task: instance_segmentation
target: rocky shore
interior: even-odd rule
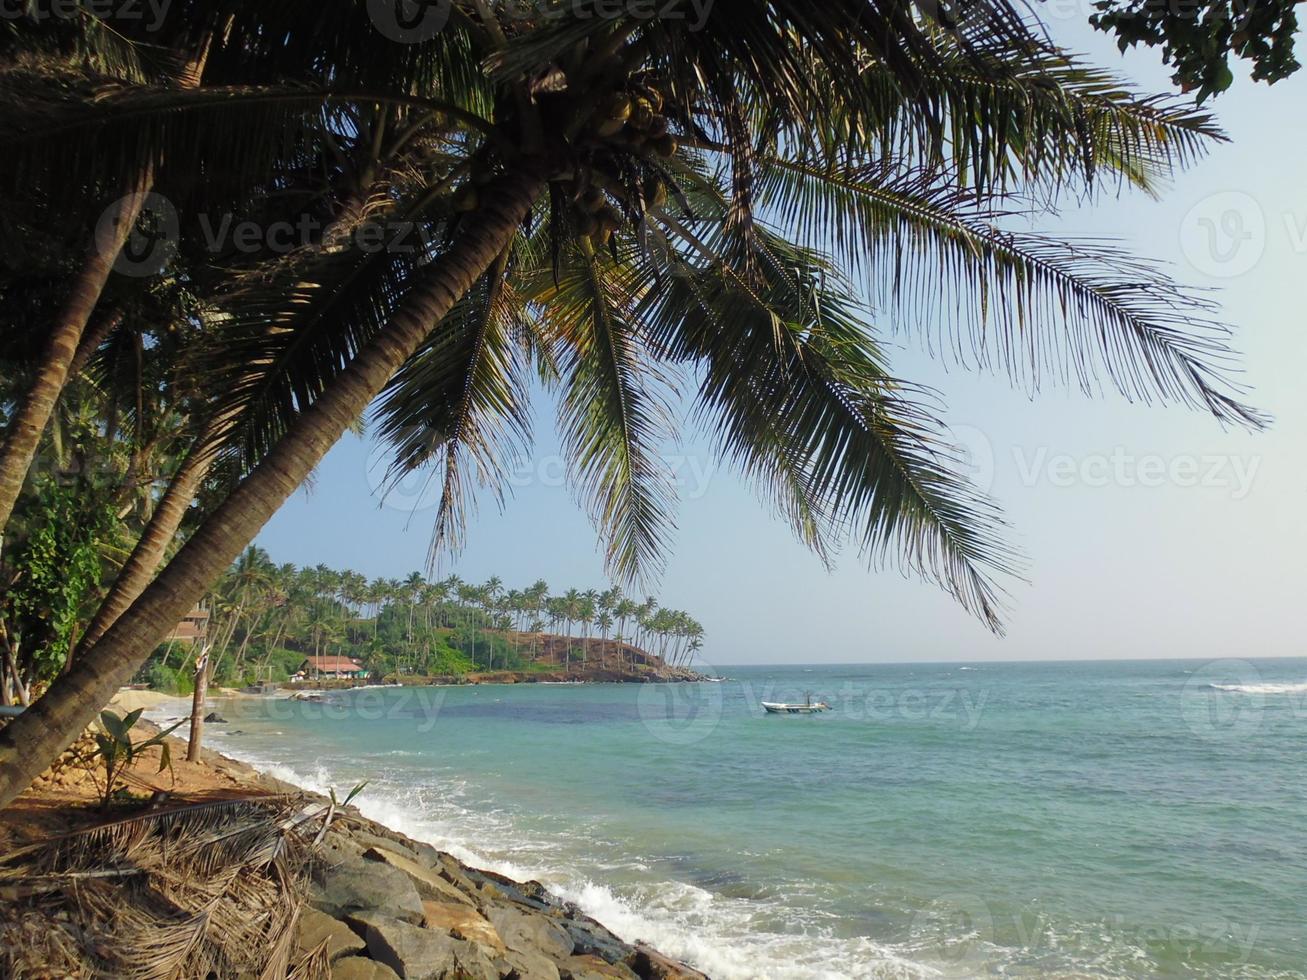
[[[382,980],[386,978],[473,978],[477,980],[651,980],[655,978],[703,978],[703,974],[672,961],[646,945],[626,943],[573,905],[562,902],[537,882],[521,883],[464,865],[455,858],[354,814],[335,823],[323,842],[296,940],[300,949],[306,952],[325,942],[333,977],[342,980]]]
[[[451,855],[411,839],[348,808],[340,809],[312,851],[304,892],[284,895],[287,904],[301,903],[290,962],[316,962],[314,976],[348,980],[385,980],[393,977],[450,980],[704,980],[704,975],[664,956],[632,936],[627,942],[537,882],[520,882],[466,865]],[[165,772],[155,775],[157,748],[141,758],[130,787],[146,813],[195,805],[195,801],[290,798],[308,807],[326,809],[332,801],[269,777],[240,762],[207,750],[199,763],[186,763],[180,742],[172,738],[175,781]],[[79,832],[106,819],[92,805],[94,787],[88,773],[71,762],[72,751],[13,806],[0,813],[0,852],[12,853],[58,835]]]

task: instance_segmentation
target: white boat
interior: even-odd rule
[[[810,697],[803,704],[762,702],[762,706],[768,713],[777,714],[815,714],[830,710],[830,706],[826,703],[821,701],[813,702]]]

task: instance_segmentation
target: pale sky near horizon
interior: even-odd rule
[[[1029,581],[1012,583],[1007,637],[995,638],[936,587],[889,571],[870,571],[849,551],[831,574],[758,504],[753,492],[726,470],[712,470],[700,439],[670,450],[693,458],[659,597],[663,604],[689,610],[708,630],[703,655],[708,664],[1292,656],[1307,654],[1300,623],[1307,538],[1307,395],[1300,377],[1307,360],[1300,299],[1307,288],[1307,70],[1272,87],[1248,82],[1241,67],[1234,87],[1209,105],[1231,139],[1181,175],[1160,202],[1137,193],[1079,208],[1074,201],[1035,226],[1041,230],[1119,238],[1139,254],[1167,263],[1178,281],[1213,288],[1234,336],[1250,401],[1275,419],[1266,433],[1225,432],[1214,420],[1181,407],[1134,406],[1111,394],[1095,401],[1050,386],[1032,400],[997,377],[944,368],[907,337],[890,340],[897,374],[939,388],[946,400],[945,416],[1012,525],[1009,540],[1027,555]],[[371,491],[382,468],[369,466],[370,445],[349,435],[321,465],[312,490],[297,493],[258,538],[276,560],[356,569],[370,576],[400,577],[424,567],[432,515],[401,496],[384,506]],[[540,403],[533,479],[523,481],[502,513],[486,498],[469,530],[469,547],[449,570],[476,582],[498,574],[512,588],[543,578],[558,588],[604,586],[603,563],[594,532],[558,477],[551,405]],[[1171,91],[1157,51],[1118,55],[1110,41],[1084,25],[1085,12],[1064,4],[1048,25],[1056,40],[1153,91]]]

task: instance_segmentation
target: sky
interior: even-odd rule
[[[1031,226],[1045,232],[1116,238],[1136,253],[1163,262],[1179,282],[1210,290],[1233,334],[1248,399],[1274,419],[1266,433],[1227,432],[1211,418],[1178,406],[1144,406],[1047,387],[1032,398],[998,378],[939,363],[910,335],[890,339],[894,371],[943,392],[945,418],[966,453],[972,478],[989,489],[1012,526],[1007,539],[1026,556],[1025,580],[1011,582],[1006,636],[996,638],[935,585],[867,566],[851,551],[830,572],[762,507],[753,491],[713,462],[706,443],[692,434],[667,452],[679,468],[682,498],[666,573],[654,593],[664,605],[687,610],[706,627],[704,661],[714,667],[732,664],[1299,656],[1307,653],[1303,632],[1307,486],[1307,335],[1301,327],[1307,279],[1307,71],[1271,87],[1252,84],[1239,68],[1233,89],[1209,104],[1230,139],[1176,179],[1160,201],[1136,192],[1083,205],[1073,200]],[[279,562],[352,568],[371,576],[400,577],[425,568],[433,509],[416,487],[380,499],[381,452],[366,440],[348,435],[321,464],[311,488],[295,494],[257,540]],[[503,510],[485,498],[469,528],[466,551],[437,570],[479,582],[497,574],[512,588],[543,578],[559,589],[606,585],[597,537],[563,482],[550,404],[541,400],[533,459]],[[1120,53],[1084,24],[1088,2],[1042,4],[1053,37],[1151,92],[1170,92],[1169,74],[1154,51]]]

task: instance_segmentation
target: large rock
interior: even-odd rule
[[[508,947],[521,952],[542,952],[555,960],[569,957],[574,951],[574,942],[566,929],[556,920],[539,913],[510,906],[491,906],[486,909],[486,915]]]
[[[354,858],[334,865],[319,864],[315,869],[309,892],[309,902],[315,908],[338,919],[359,911],[374,911],[415,924],[421,923],[424,915],[420,897],[410,877],[401,871],[384,863]]]
[[[672,960],[645,944],[637,944],[636,949],[628,964],[633,971],[643,980],[709,980],[706,976],[698,971]]]
[[[392,850],[375,847],[364,852],[364,859],[397,870],[409,879],[421,898],[442,902],[458,903],[472,905],[472,899],[442,877],[439,873],[423,866],[415,860],[403,856]]]
[[[609,963],[618,963],[627,959],[634,952],[633,947],[621,940],[599,922],[572,909],[568,918],[559,921],[573,939],[575,956],[595,955]]]
[[[329,961],[361,952],[367,947],[360,937],[344,923],[314,908],[306,907],[300,914],[296,941],[299,953],[302,955],[316,949],[324,940]]]
[[[331,974],[331,980],[399,980],[398,974],[387,966],[368,958],[359,956],[351,956],[342,959],[333,964]]]
[[[561,980],[640,980],[639,976],[626,965],[619,963],[611,963],[597,956],[591,955],[572,956],[558,964]]]
[[[510,949],[494,960],[494,964],[502,977],[511,977],[515,980],[561,980],[561,974],[555,962],[540,952],[527,952]]]
[[[430,868],[438,854],[434,848],[414,842],[399,841],[363,830],[352,830],[349,835],[365,849],[378,848],[390,851]]]
[[[423,926],[472,943],[483,948],[491,956],[503,955],[507,947],[493,925],[472,906],[454,903],[423,901],[425,914]]]
[[[474,944],[438,932],[375,913],[359,913],[348,917],[349,925],[364,937],[370,957],[390,967],[404,980],[499,980],[500,974],[482,950]]]

